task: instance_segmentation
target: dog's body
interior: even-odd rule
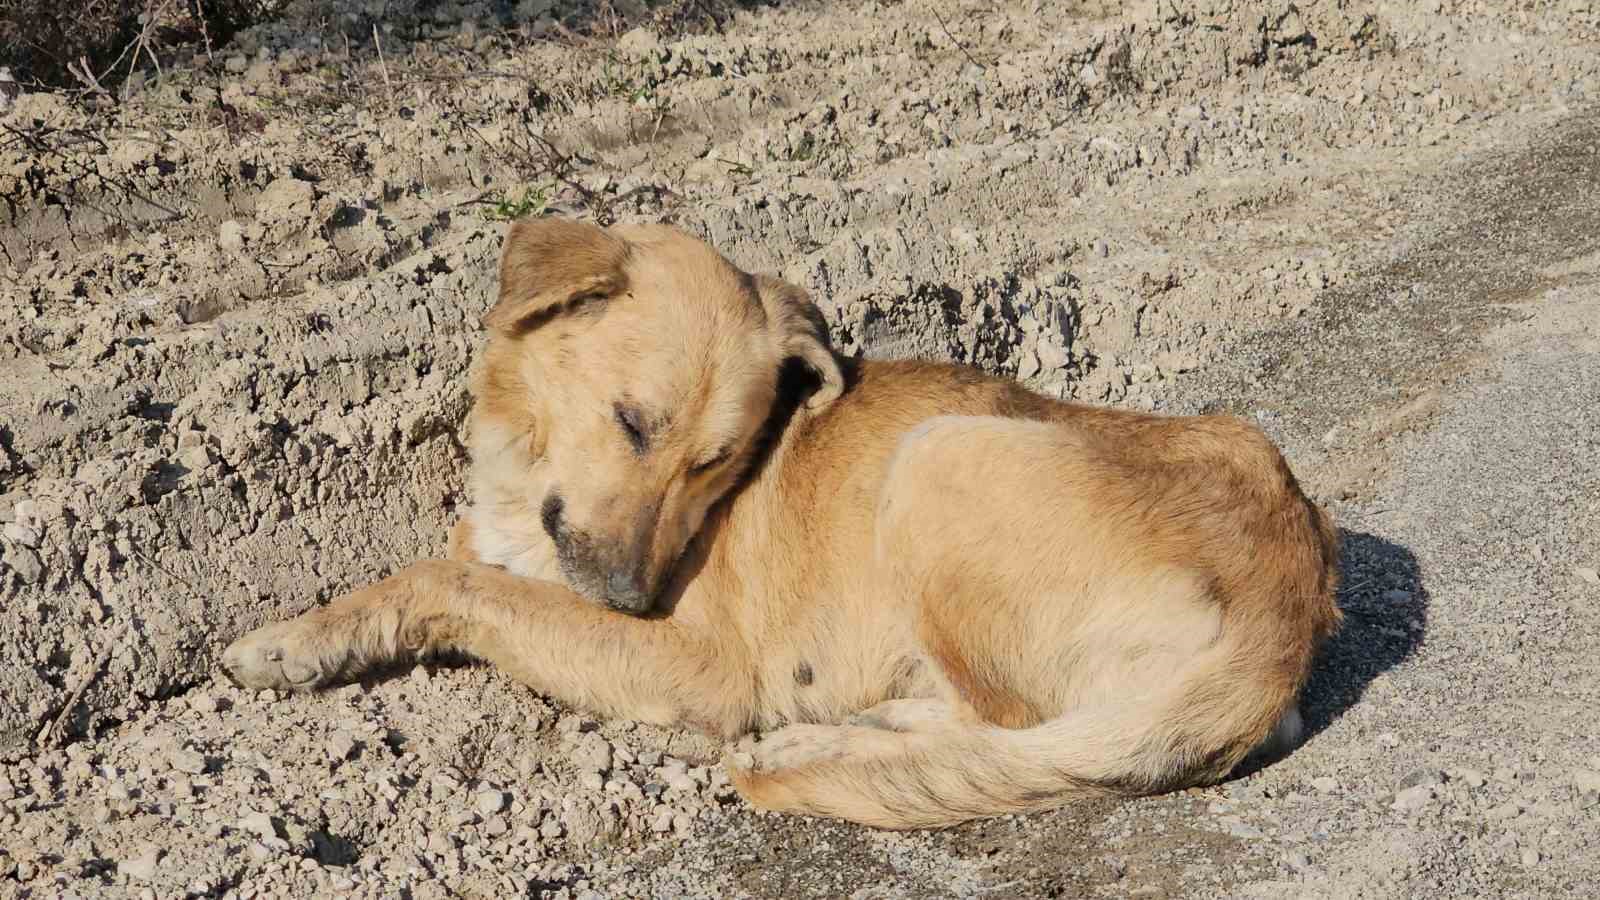
[[[1078,795],[1159,791],[1222,778],[1254,749],[1297,730],[1296,698],[1319,642],[1337,626],[1335,536],[1326,516],[1302,495],[1280,455],[1256,429],[1235,419],[1162,417],[1056,402],[963,368],[910,362],[838,364],[809,302],[795,287],[740,272],[700,242],[665,228],[598,229],[549,219],[516,226],[508,240],[470,427],[474,505],[451,537],[450,561],[421,562],[362,592],[238,640],[224,658],[235,678],[251,686],[312,688],[408,653],[450,646],[489,660],[541,692],[600,713],[723,734],[778,728],[732,769],[737,786],[757,806],[832,815],[884,827],[918,827],[1057,805]]]

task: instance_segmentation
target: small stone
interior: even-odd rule
[[[1520,804],[1513,801],[1509,801],[1487,809],[1484,815],[1486,819],[1493,821],[1501,821],[1515,818],[1521,814],[1523,810]]]
[[[546,818],[539,829],[539,833],[541,837],[548,841],[555,840],[561,837],[563,830],[561,823],[553,816]]]
[[[169,756],[169,763],[172,768],[180,772],[191,775],[200,775],[206,772],[206,761],[204,756],[196,751],[179,749],[172,752]]]
[[[1392,749],[1398,747],[1401,742],[1399,737],[1394,732],[1386,732],[1379,735],[1376,742],[1381,746],[1387,749]]]
[[[229,73],[238,74],[245,72],[249,64],[247,57],[241,54],[236,54],[225,59],[225,68]]]
[[[681,812],[674,815],[672,820],[674,831],[680,835],[689,833],[692,827],[692,818],[686,813]]]
[[[671,830],[673,826],[673,818],[675,811],[670,807],[664,807],[659,809],[652,819],[650,827],[653,832],[659,834],[665,833]]]
[[[1401,788],[1410,788],[1420,786],[1428,786],[1441,784],[1444,779],[1443,774],[1437,769],[1420,769],[1407,774],[1400,782]]]
[[[218,246],[223,250],[231,252],[240,251],[244,246],[246,240],[243,225],[236,220],[228,219],[220,224],[218,234]]]
[[[44,569],[42,560],[34,550],[26,546],[16,545],[6,550],[3,557],[6,563],[16,570],[25,584],[37,584],[43,576]]]
[[[1600,570],[1590,567],[1576,567],[1573,571],[1575,575],[1585,582],[1591,585],[1600,585]]]
[[[38,502],[30,499],[23,499],[14,504],[12,512],[15,521],[30,525],[36,525],[40,520]]]
[[[509,830],[508,824],[503,816],[495,815],[488,819],[483,826],[483,830],[485,834],[491,837],[498,837],[506,834]]]
[[[1434,799],[1435,793],[1431,785],[1420,785],[1398,791],[1390,808],[1402,811],[1416,811],[1426,806]]]
[[[1320,793],[1332,793],[1337,792],[1340,788],[1339,782],[1335,779],[1327,776],[1312,779],[1311,786]]]
[[[1475,770],[1467,769],[1462,769],[1457,774],[1457,778],[1469,787],[1474,789],[1483,787],[1487,782],[1486,778],[1482,773]]]
[[[127,860],[119,861],[117,865],[118,872],[129,877],[143,881],[149,881],[154,877],[162,856],[162,851],[156,847],[147,847],[139,855]]]
[[[1096,239],[1093,245],[1093,252],[1096,257],[1103,258],[1107,258],[1109,254],[1109,244],[1103,238]]]
[[[1536,849],[1529,847],[1522,850],[1520,857],[1522,865],[1526,867],[1531,867],[1537,865],[1541,860],[1541,855]]]
[[[187,704],[192,710],[207,715],[216,713],[219,708],[216,698],[208,692],[201,690],[196,690],[189,693],[185,698]]]
[[[1225,826],[1226,833],[1234,837],[1247,840],[1263,837],[1263,832],[1258,828],[1235,817],[1228,816],[1218,821]]]
[[[1290,868],[1299,871],[1304,871],[1310,868],[1311,861],[1308,855],[1302,852],[1295,851],[1286,855],[1285,862]]]
[[[40,535],[36,529],[20,522],[12,522],[5,525],[3,532],[4,536],[12,542],[28,548],[36,548],[40,541]]]
[[[613,751],[609,742],[602,736],[594,731],[583,735],[573,753],[573,761],[581,771],[597,773],[603,775],[611,770],[613,763]]]
[[[1580,793],[1593,793],[1600,792],[1600,772],[1590,769],[1579,769],[1574,771],[1572,778],[1574,785]]]
[[[237,820],[236,827],[240,830],[252,834],[264,839],[278,838],[277,830],[270,816],[263,812],[251,812]]]
[[[344,731],[337,731],[330,737],[326,746],[328,756],[332,762],[338,763],[349,759],[355,751],[356,741],[352,735]]]
[[[487,819],[504,811],[510,805],[510,796],[506,792],[496,789],[480,791],[475,798],[475,803],[478,813]]]

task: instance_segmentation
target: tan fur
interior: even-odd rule
[[[829,350],[820,314],[794,285],[743,273],[701,242],[665,227],[599,228],[549,218],[515,225],[508,237],[469,432],[474,504],[451,534],[449,559],[420,562],[350,597],[240,638],[224,655],[233,677],[250,686],[312,688],[403,656],[445,647],[476,654],[558,700],[606,714],[727,735],[770,730],[751,756],[730,760],[736,785],[755,805],[905,829],[1049,807],[1080,796],[1160,791],[1221,779],[1253,750],[1297,739],[1296,699],[1319,643],[1336,628],[1336,534],[1324,513],[1304,497],[1279,453],[1254,426],[1226,417],[1171,418],[1057,402],[968,369],[914,362],[841,364]]]

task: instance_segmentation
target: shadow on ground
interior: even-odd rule
[[[1342,551],[1339,603],[1345,614],[1344,626],[1322,651],[1303,695],[1302,708],[1308,738],[1327,728],[1361,699],[1372,680],[1409,658],[1424,642],[1429,599],[1417,561],[1408,549],[1378,536],[1341,529]]]

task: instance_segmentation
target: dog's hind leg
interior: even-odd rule
[[[223,665],[235,680],[247,687],[304,690],[348,680],[368,670],[432,651],[455,650],[489,661],[520,681],[560,701],[600,713],[665,725],[682,725],[730,736],[746,731],[752,719],[751,673],[740,669],[746,656],[738,645],[702,642],[669,619],[643,619],[608,610],[578,597],[562,585],[520,577],[487,565],[431,560],[412,565],[389,578],[294,619],[259,628],[236,641],[224,652]]]

